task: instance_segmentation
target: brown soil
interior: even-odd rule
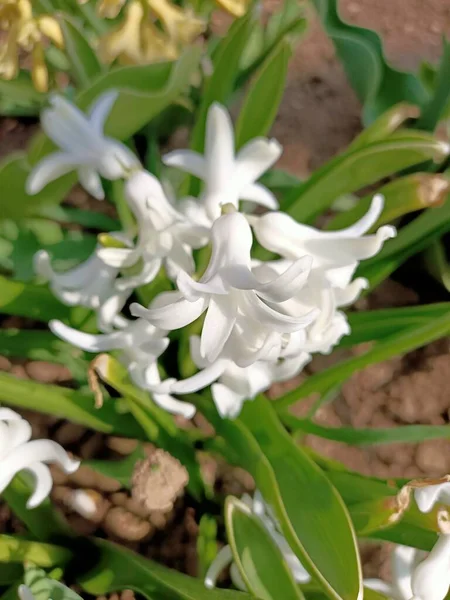
[[[342,67],[335,58],[332,46],[317,22],[299,45],[291,64],[286,92],[272,133],[284,145],[284,155],[279,165],[302,177],[344,148],[361,128],[359,102],[348,84]],[[107,535],[148,556],[178,569],[194,575],[197,569],[195,548],[199,516],[197,508],[186,495],[178,499],[170,511],[142,511],[127,491],[121,489],[117,482],[102,478],[85,468],[78,474],[68,478],[57,473],[53,497],[80,533]],[[322,408],[317,415],[318,422],[331,426],[344,424],[359,427],[389,427],[400,424],[423,423],[443,424],[449,422],[450,399],[446,391],[450,373],[450,346],[446,339],[414,353],[367,369],[350,379],[333,405]],[[341,0],[342,15],[357,24],[374,28],[383,35],[388,59],[399,68],[417,68],[422,60],[438,61],[441,50],[441,35],[450,33],[450,0]],[[441,475],[450,471],[450,442],[426,442],[415,445],[382,446],[377,448],[358,449],[308,436],[308,444],[364,473],[385,476]],[[91,433],[80,427],[36,414],[28,414],[36,437],[51,437],[82,457],[118,458],[131,452],[135,443]],[[13,361],[0,357],[0,368],[21,377],[62,384],[70,382],[70,373],[63,367],[41,362]],[[208,460],[204,465],[212,483],[220,493],[240,494],[252,488],[252,481],[241,471]],[[4,118],[0,123],[0,157],[23,147],[36,126]],[[404,305],[417,301],[414,292],[404,289],[401,295],[396,283],[388,283],[369,300],[369,307]],[[98,511],[92,521],[72,512],[68,500],[73,489],[86,489],[98,503]],[[367,576],[375,576],[387,573],[388,547],[366,547],[364,554]],[[4,504],[0,504],[0,532],[23,532],[23,527]],[[2,326],[32,326],[32,322],[11,318],[3,322]],[[85,193],[77,191],[71,197],[72,204],[86,206]],[[330,357],[321,357],[312,364],[311,370],[326,368]],[[131,600],[132,596],[124,594],[120,600]],[[100,205],[89,199],[92,209]],[[271,9],[277,3],[268,1]]]

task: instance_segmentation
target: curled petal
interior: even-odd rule
[[[429,600],[444,600],[449,590],[450,584],[450,571],[449,567],[450,561],[450,535],[441,535],[429,555],[414,569],[411,580],[412,593],[414,597]]]
[[[240,186],[248,185],[256,180],[279,159],[282,152],[282,146],[275,140],[270,140],[263,138],[255,138],[246,144],[238,153],[236,157],[237,168],[235,174]]]
[[[157,327],[166,330],[171,330],[181,328],[196,320],[207,308],[207,304],[205,300],[201,299],[191,302],[184,299],[179,299],[172,303],[163,306],[146,309],[142,306],[136,303],[132,303],[130,307],[130,311],[132,315],[144,318]],[[176,292],[176,297],[180,297]]]
[[[184,380],[177,381],[171,385],[171,392],[175,394],[185,394],[192,393],[205,388],[219,378],[225,370],[229,362],[227,359],[218,359],[212,364],[201,370],[194,375]]]
[[[123,346],[124,336],[121,331],[108,334],[102,334],[98,335],[90,334],[80,331],[66,325],[60,321],[56,320],[49,321],[49,329],[57,336],[67,342],[87,352],[103,352],[119,348]]]
[[[214,402],[219,413],[222,418],[228,418],[232,419],[238,416],[242,408],[245,397],[226,386],[220,383],[214,383],[211,387]]]
[[[442,503],[450,506],[450,482],[440,483],[441,484],[422,486],[424,487],[417,487],[414,491],[414,496],[418,507],[421,512],[426,513],[430,512],[434,507],[436,503]]]
[[[89,121],[94,131],[99,135],[103,135],[106,122],[113,106],[117,99],[119,94],[117,90],[108,90],[97,98],[90,108],[88,113]]]
[[[220,354],[230,336],[235,324],[237,315],[237,308],[231,297],[227,296],[222,297],[216,296],[210,299],[202,330],[200,347],[201,353],[209,362],[214,362]]]
[[[220,574],[232,561],[232,552],[230,546],[224,546],[218,553],[213,561],[210,566],[206,574],[204,582],[205,586],[210,589],[214,588],[216,586],[217,580]]]
[[[103,200],[105,196],[100,176],[95,169],[88,166],[81,166],[77,172],[80,185],[89,193],[98,200]]]
[[[274,194],[267,188],[261,184],[257,183],[253,183],[245,186],[242,190],[241,195],[242,199],[248,201],[256,203],[267,208],[271,210],[275,210],[279,208],[279,204]]]
[[[41,160],[32,170],[26,181],[26,192],[30,195],[34,195],[41,191],[46,185],[64,175],[76,169],[77,165],[72,156],[64,152],[56,152]]]
[[[190,150],[175,150],[165,155],[162,160],[165,165],[178,168],[199,178],[200,179],[204,179],[206,175],[206,163],[204,158],[199,154]]]

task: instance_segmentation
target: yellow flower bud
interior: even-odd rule
[[[61,28],[57,20],[50,16],[45,15],[38,17],[37,22],[38,27],[41,33],[51,41],[59,48],[64,48],[64,39]]]
[[[17,41],[18,31],[18,26],[16,23],[9,31],[5,42],[2,49],[0,51],[0,77],[9,80],[14,79],[17,75],[19,70],[18,53],[18,45]]]
[[[32,51],[32,67],[31,71],[32,79],[35,89],[40,92],[44,93],[48,91],[48,70],[45,62],[45,58],[43,46],[40,43],[35,45]]]
[[[242,16],[246,13],[248,9],[250,4],[250,0],[216,0],[217,4],[223,9],[232,15],[238,18]]]

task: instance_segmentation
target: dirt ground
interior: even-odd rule
[[[361,129],[359,103],[347,81],[342,67],[335,58],[332,45],[316,22],[299,45],[291,64],[286,92],[272,134],[285,146],[280,166],[303,177],[345,147]],[[351,378],[345,385],[338,400],[318,413],[318,422],[329,425],[351,424],[356,427],[384,427],[415,423],[445,424],[449,422],[450,396],[447,391],[450,374],[450,346],[447,339],[419,351],[367,369]],[[191,574],[197,574],[195,544],[198,528],[198,514],[193,503],[179,499],[168,513],[137,514],[127,496],[113,483],[85,473],[82,477],[65,478],[58,474],[54,497],[68,514],[67,488],[84,488],[100,494],[98,520],[92,523],[73,513],[70,518],[79,531],[87,534],[98,531],[122,542],[146,555]],[[398,68],[416,69],[423,60],[436,62],[440,56],[442,34],[450,35],[450,0],[341,0],[342,16],[357,24],[375,29],[382,35],[389,60]],[[362,472],[380,476],[433,476],[450,472],[450,441],[432,441],[414,445],[399,444],[371,449],[354,448],[308,436],[310,445]],[[51,436],[85,458],[125,455],[132,450],[133,442],[123,442],[97,434],[92,434],[79,427],[42,417],[32,416],[34,432],[37,436]],[[0,368],[18,376],[51,382],[67,383],[71,376],[64,368],[38,362],[8,361],[0,356]],[[243,472],[220,465],[208,464],[209,474],[220,492],[239,494],[251,488],[252,482]],[[416,292],[391,281],[385,283],[363,308],[413,304],[420,300]],[[22,147],[33,128],[11,118],[0,121],[0,156]],[[370,576],[387,573],[388,548],[372,547],[364,549],[366,574]],[[3,504],[0,508],[0,531],[20,531],[21,527]],[[311,371],[326,368],[330,357],[319,357],[310,367]],[[124,532],[123,522],[132,519],[134,536]],[[2,326],[21,325],[17,320],[7,320]]]

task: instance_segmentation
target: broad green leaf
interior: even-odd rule
[[[64,38],[64,49],[67,57],[70,63],[70,72],[78,87],[83,88],[87,86],[95,76],[99,75],[102,71],[102,67],[94,51],[82,30],[75,20],[71,18],[66,14],[63,13],[57,16]]]
[[[47,499],[37,507],[33,509],[28,509],[26,505],[33,489],[31,478],[27,478],[25,475],[19,474],[13,480],[7,488],[2,492],[2,496],[16,516],[24,523],[28,531],[36,538],[41,541],[47,542],[56,539],[66,538],[72,535],[70,528],[61,515],[55,509],[49,499]]]
[[[75,223],[81,225],[86,228],[104,232],[120,230],[120,225],[119,221],[105,214],[95,212],[66,206],[42,206],[38,214],[63,224],[70,223]]]
[[[204,493],[204,485],[193,446],[186,432],[179,430],[170,414],[159,407],[152,401],[149,393],[139,389],[131,382],[127,371],[119,362],[105,354],[97,356],[96,369],[100,377],[120,393],[126,400],[133,415],[147,435],[148,439],[174,456],[185,466],[189,473],[189,481],[188,488],[195,497],[199,498]]]
[[[83,465],[88,466],[95,471],[112,478],[120,482],[124,488],[131,489],[131,480],[134,468],[138,460],[144,459],[146,456],[141,444],[140,443],[130,455],[123,459],[119,460],[87,460],[83,461]]]
[[[122,140],[129,138],[177,98],[180,93],[189,85],[191,77],[198,65],[200,54],[200,47],[191,47],[175,63],[157,63],[149,65],[118,67],[98,76],[90,87],[79,94],[75,102],[82,110],[86,110],[98,96],[110,89],[119,89],[119,95],[106,124],[105,131],[107,135]],[[30,168],[55,149],[53,143],[42,133],[33,138],[28,155],[22,153],[6,159],[0,166],[0,186],[4,189],[8,189],[8,198],[14,198],[13,203],[3,199],[4,206],[1,211],[2,217],[16,218],[36,212],[42,204],[55,204],[60,203],[77,179],[74,174],[69,174],[48,185],[43,191],[32,197],[25,193],[24,184],[30,172]]]
[[[218,445],[215,450],[226,456],[228,461],[245,469],[254,477],[256,485],[271,508],[290,547],[328,595],[335,599],[357,598],[360,590],[360,566],[349,516],[341,499],[327,479],[305,452],[296,445],[273,414],[273,410],[264,398],[260,397],[248,403],[238,420],[221,419],[210,398],[190,394],[189,399],[193,401],[213,425],[216,431],[225,441],[224,450]],[[328,518],[332,524],[333,536],[327,528]],[[345,561],[345,569],[341,567],[341,561]]]
[[[46,102],[46,94],[41,93],[36,90],[31,79],[30,73],[22,70],[15,79],[12,80],[0,79],[0,94],[3,100],[7,100],[19,109],[24,108],[31,108],[37,111]]]
[[[291,53],[290,45],[285,41],[280,43],[268,57],[257,72],[250,86],[242,105],[236,127],[236,148],[240,148],[251,139],[267,135],[275,119],[285,86],[288,64]]]
[[[278,411],[283,411],[297,401],[306,397],[312,393],[323,393],[336,384],[344,382],[354,373],[368,366],[411,351],[421,347],[445,336],[450,333],[450,313],[446,313],[442,316],[429,321],[420,326],[407,329],[378,342],[368,351],[364,354],[354,357],[332,366],[325,371],[312,375],[300,387],[285,394],[275,402]]]
[[[370,123],[390,107],[399,102],[409,102],[420,106],[427,101],[428,93],[419,79],[411,74],[398,71],[389,66],[385,58],[380,38],[375,32],[343,22],[339,16],[337,0],[313,0],[318,11],[325,29],[335,45],[337,53],[343,64],[350,81],[363,106],[364,122]]]
[[[196,124],[192,132],[191,147],[199,152],[203,152],[206,126],[206,118],[208,110],[212,103],[217,102],[226,104],[233,90],[240,60],[252,26],[253,18],[250,10],[246,15],[235,21],[217,47],[213,56],[214,71],[205,83],[202,94],[202,98],[196,119]]]
[[[363,130],[353,141],[346,150],[354,150],[363,147],[375,141],[386,139],[403,125],[410,119],[415,119],[420,115],[420,111],[417,106],[412,105],[402,102],[392,107],[380,116],[370,125]]]
[[[0,586],[2,587],[7,586],[20,580],[23,574],[23,569],[21,565],[13,563],[0,563]]]
[[[303,596],[293,577],[292,573],[276,543],[258,517],[254,516],[250,508],[244,503],[236,498],[228,497],[225,506],[225,521],[228,541],[231,547],[234,561],[248,590],[262,600],[303,600]]]
[[[450,99],[450,44],[444,37],[443,42],[443,54],[437,74],[433,94],[423,108],[421,116],[418,121],[417,126],[422,129],[430,131],[434,130],[448,107]]]
[[[331,597],[356,600],[360,596],[362,584],[361,569],[355,535],[345,506],[340,496],[323,473],[292,439],[283,428],[268,400],[259,395],[255,400],[246,403],[239,418],[252,433],[273,470],[282,506],[281,515],[278,506],[271,503],[280,523],[281,528],[292,548],[306,566],[320,581]],[[266,499],[273,498],[276,490],[270,488],[270,482],[253,472],[257,484]]]
[[[450,190],[450,180],[443,175],[422,173],[407,176],[394,180],[376,191],[384,196],[385,201],[382,213],[371,229],[373,231],[383,224],[388,223],[406,214],[431,207],[436,207],[443,204]],[[374,194],[370,194],[359,200],[354,208],[338,215],[327,223],[326,230],[336,230],[347,227],[362,217],[368,211]]]
[[[134,553],[129,550],[105,540],[94,539],[93,542],[99,555],[98,562],[91,571],[79,577],[78,581],[86,592],[96,596],[103,595],[125,589],[130,589],[150,600],[249,600],[255,597],[245,593],[219,589],[207,590],[204,585],[202,580],[190,577],[146,559],[142,556]]]
[[[407,425],[384,429],[380,428],[368,429],[356,429],[352,427],[325,427],[317,424],[308,419],[299,419],[287,412],[282,415],[282,420],[291,430],[295,432],[299,431],[327,439],[346,443],[350,445],[361,446],[386,444],[397,443],[418,443],[430,439],[450,439],[450,425]]]
[[[72,555],[71,551],[64,547],[33,541],[13,536],[2,534],[0,536],[0,562],[15,563],[22,563],[30,561],[39,566],[47,568],[65,564],[69,561]]]
[[[0,402],[10,406],[36,410],[37,406],[41,412],[60,418],[66,419],[100,432],[144,439],[145,435],[139,426],[129,414],[121,414],[116,411],[114,400],[106,401],[102,407],[98,409],[94,408],[94,399],[92,395],[88,395],[72,389],[20,379],[6,373],[0,372]]]
[[[364,147],[339,155],[317,170],[313,174],[306,182],[295,188],[291,192],[286,198],[284,208],[292,217],[301,222],[311,222],[318,215],[328,208],[336,198],[344,194],[348,194],[404,169],[431,159],[437,162],[444,160],[450,151],[447,145],[437,140],[429,134],[421,132],[411,132],[407,130],[385,140],[376,141]]]

